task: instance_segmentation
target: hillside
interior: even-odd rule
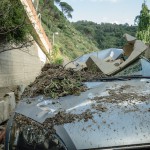
[[[135,26],[129,26],[128,24],[122,25],[113,24],[107,23],[97,24],[93,22],[83,21],[79,21],[75,23],[70,23],[68,20],[68,16],[63,13],[64,12],[59,9],[58,8],[58,3],[56,6],[56,2],[58,2],[60,6],[60,1],[55,0],[55,4],[54,1],[48,1],[40,0],[39,11],[40,12],[42,17],[41,16],[43,26],[52,44],[53,42],[53,34],[57,32],[58,32],[58,35],[55,35],[55,44],[53,47],[53,52],[56,58],[57,53],[58,55],[59,53],[59,57],[66,56],[72,59],[89,52],[112,47],[122,48],[122,47],[124,43],[123,37],[122,37],[124,33],[128,33],[134,36],[135,36],[136,28]],[[70,13],[69,16],[71,15]]]
[[[123,36],[126,32],[127,33],[133,36],[135,36],[137,29],[137,27],[135,26],[129,26],[127,23],[123,25],[124,24],[119,24],[104,23],[98,24],[93,22],[85,21],[80,21],[73,23],[74,27],[79,31],[85,36],[92,40],[96,43],[97,43],[97,47],[100,49],[111,48],[109,47],[116,48],[122,48],[123,44],[124,46],[124,41]]]
[[[52,43],[53,43],[52,38],[53,40],[53,33],[59,32],[58,33],[58,35],[55,35],[55,45],[53,48],[54,53],[62,53],[59,55],[64,55],[70,57],[68,58],[73,59],[83,54],[98,50],[98,49],[93,41],[89,39],[82,35],[82,33],[76,30],[73,25],[69,22],[63,13],[54,5],[47,3],[48,4],[44,5],[44,0],[40,0],[40,8],[39,12],[41,13],[42,17],[42,23],[45,30],[51,42]]]

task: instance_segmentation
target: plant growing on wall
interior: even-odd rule
[[[59,45],[55,45],[54,44],[53,49],[51,56],[52,63],[58,64],[62,64],[63,62],[62,54],[61,54]]]

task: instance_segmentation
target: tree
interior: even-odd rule
[[[146,1],[144,1],[144,3],[142,5],[142,9],[140,13],[140,15],[135,18],[135,22],[138,26],[138,29],[136,34],[137,38],[141,40],[146,43],[150,43],[150,9],[149,11],[147,4],[146,6]]]
[[[55,5],[55,3],[59,5],[61,8],[63,15],[65,15],[69,18],[73,18],[72,17],[71,13],[73,12],[73,8],[67,3],[65,2],[61,2],[61,0],[44,0],[44,4],[42,10],[45,8],[49,8],[49,12],[50,14],[54,14],[54,16],[57,15],[58,17],[58,11],[56,11],[57,5]]]
[[[122,48],[125,43],[123,36],[124,33],[127,33],[133,36],[135,36],[137,30],[137,26],[131,26],[126,23],[127,24],[120,24],[120,25],[108,23],[104,23],[98,24],[93,22],[83,21],[79,21],[74,23],[73,22],[74,27],[84,35],[90,39],[96,44],[99,49],[104,49],[112,47],[117,48]]]
[[[73,10],[73,9],[68,3],[64,2],[60,2],[60,6],[62,10],[63,13],[67,15],[68,18],[72,18],[71,12],[72,14]]]
[[[32,44],[29,39],[29,33],[31,33],[31,25],[27,23],[24,8],[18,0],[4,0],[0,2],[1,5],[0,10],[0,49],[1,49],[0,53],[4,51],[20,48],[26,47]],[[5,49],[5,45],[7,44],[9,48]],[[12,46],[13,44],[13,48]]]
[[[59,4],[61,0],[55,0],[56,3]]]

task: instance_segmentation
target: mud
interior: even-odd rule
[[[45,95],[46,97],[50,97],[55,99],[61,97],[68,95],[78,95],[82,92],[87,90],[87,88],[81,83],[83,82],[92,80],[96,80],[101,78],[105,76],[104,74],[97,72],[93,72],[88,70],[76,71],[72,70],[74,69],[65,69],[61,66],[59,65],[47,64],[42,68],[41,72],[42,71],[40,75],[36,78],[34,82],[29,85],[25,90],[22,96],[22,98],[27,97],[34,97],[40,95]]]
[[[55,125],[62,125],[68,123],[72,123],[72,122],[84,120],[86,122],[90,119],[94,118],[93,117],[93,114],[89,111],[91,110],[87,110],[81,114],[74,114],[62,112],[59,112],[59,113],[54,116],[56,117],[46,119],[44,123],[43,124],[44,126],[50,128],[48,129],[52,129]]]
[[[45,129],[49,129],[49,134],[51,134],[55,133],[55,131],[54,126],[57,125],[62,125],[67,123],[71,123],[77,121],[79,121],[84,120],[82,121],[87,122],[88,120],[93,118],[93,113],[89,110],[87,110],[81,114],[74,114],[68,113],[61,111],[63,112],[60,112],[53,117],[51,118],[47,118],[41,126],[39,123],[38,123],[26,117],[19,114],[16,115],[15,119],[19,125],[20,124],[22,126],[28,125],[32,125],[35,129],[41,128],[42,129],[44,125]]]
[[[150,94],[144,95],[140,95],[137,93],[130,91],[132,92],[124,93],[123,91],[129,88],[131,88],[131,86],[129,85],[125,85],[127,86],[123,86],[118,89],[119,90],[115,89],[110,89],[108,90],[109,96],[102,96],[94,97],[93,100],[97,101],[97,103],[103,102],[112,103],[120,103],[126,101],[130,101],[132,102],[134,100],[144,102],[148,100],[150,96]]]
[[[96,104],[92,105],[92,108],[102,112],[106,112],[107,110],[107,108],[101,104],[95,105]]]

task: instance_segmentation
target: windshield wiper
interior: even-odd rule
[[[91,80],[94,81],[107,81],[105,82],[117,80],[126,81],[133,79],[150,79],[150,76],[134,75],[129,75],[131,76],[118,76],[108,77],[96,79]]]

